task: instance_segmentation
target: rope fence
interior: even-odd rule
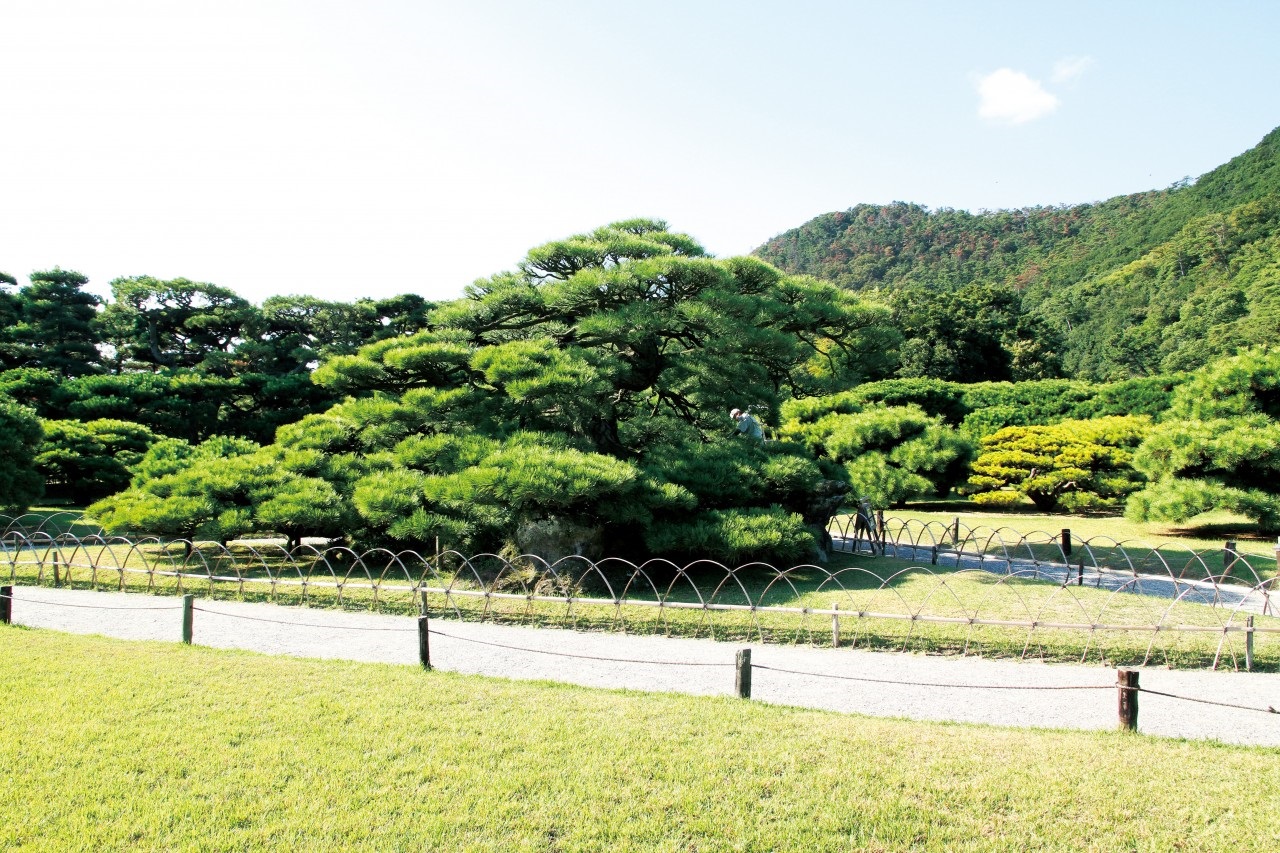
[[[193,638],[193,613],[199,612],[246,621],[296,627],[375,632],[417,633],[419,641],[419,662],[425,670],[433,669],[428,640],[430,636],[526,653],[576,660],[651,666],[735,668],[735,692],[742,698],[750,699],[753,674],[755,670],[799,677],[868,683],[903,687],[954,690],[1066,691],[1096,691],[1114,689],[1109,685],[1049,685],[937,682],[882,678],[798,670],[752,662],[751,649],[738,650],[734,662],[656,660],[582,654],[503,643],[463,636],[431,628],[428,615],[417,616],[417,627],[383,627],[309,623],[237,614],[195,606],[191,595],[185,595],[181,607],[125,607],[95,604],[91,605],[15,598],[13,586],[0,587],[0,622],[11,625],[13,601],[41,606],[118,611],[123,610],[183,610],[182,642],[191,645]],[[1275,715],[1280,715],[1274,706],[1259,707],[1181,695],[1140,687],[1138,670],[1122,669],[1117,671],[1118,728],[1137,730],[1138,708],[1136,695],[1143,693],[1179,701]]]

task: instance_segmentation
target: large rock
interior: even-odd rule
[[[578,556],[594,561],[603,557],[603,541],[602,528],[595,526],[587,526],[556,516],[529,521],[519,526],[516,533],[516,543],[522,554],[535,555],[551,564],[570,556]]]

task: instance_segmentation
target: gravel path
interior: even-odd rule
[[[752,698],[771,703],[922,720],[948,720],[999,725],[1078,729],[1112,729],[1118,724],[1114,669],[1098,667],[752,644]],[[491,625],[440,619],[432,621],[431,656],[435,669],[518,679],[545,679],[589,686],[708,695],[733,695],[735,651],[747,645],[704,640]],[[193,632],[195,644],[276,654],[417,665],[419,651],[415,618],[196,599]],[[15,586],[12,610],[15,624],[126,639],[180,641],[181,600],[135,594]],[[1219,740],[1230,743],[1280,746],[1280,715],[1144,694],[1140,696],[1139,731],[1156,735]],[[1141,688],[1204,700],[1280,710],[1280,674],[1165,670],[1153,668],[1141,671]],[[937,685],[982,685],[980,690]]]

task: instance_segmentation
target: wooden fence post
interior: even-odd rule
[[[0,588],[0,623],[5,624],[11,624],[12,612],[12,606],[13,586],[4,586]]]
[[[1246,618],[1245,657],[1245,665],[1246,671],[1252,671],[1254,639],[1254,616],[1251,615]]]
[[[52,564],[54,579],[54,586],[59,588],[62,586],[59,561],[57,552],[54,552],[52,559]]]
[[[751,649],[738,650],[736,657],[736,669],[735,688],[739,698],[750,698],[751,692]]]
[[[952,536],[953,544],[959,551],[960,537],[960,521],[959,517],[955,517],[953,522],[952,531]]]
[[[1233,571],[1238,558],[1237,545],[1237,541],[1228,540],[1225,544],[1223,559],[1223,569],[1224,581]]]
[[[1138,723],[1138,706],[1139,674],[1138,670],[1118,670],[1118,678],[1117,682],[1118,692],[1119,727],[1124,730],[1137,731]]]
[[[876,519],[877,535],[879,543],[880,556],[885,556],[885,529],[884,512],[881,508],[876,511]]]
[[[1064,556],[1064,562],[1066,562],[1066,558],[1072,554],[1072,542],[1071,529],[1061,529],[1061,545]]]
[[[432,668],[430,660],[429,639],[429,618],[425,615],[418,617],[419,656],[422,667],[429,672]]]
[[[838,648],[840,642],[839,607],[838,602],[834,602],[832,607],[833,611],[832,618],[832,642],[833,648]]]
[[[192,642],[193,634],[194,594],[183,594],[183,606],[182,643],[190,645]]]

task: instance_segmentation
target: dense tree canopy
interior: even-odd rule
[[[1183,521],[1213,509],[1229,509],[1252,518],[1268,528],[1280,528],[1280,353],[1255,349],[1220,362],[1197,374],[1176,392],[1170,418],[1140,446],[1133,464],[1150,479],[1150,486],[1131,497],[1126,512],[1137,520]]]
[[[42,478],[35,466],[35,456],[43,439],[41,425],[33,412],[0,395],[0,459],[5,460],[0,466],[0,511],[8,513],[20,513],[43,493]]]
[[[412,293],[380,300],[364,298],[349,303],[324,301],[304,296],[272,297],[259,309],[226,288],[180,278],[164,281],[147,276],[115,279],[107,304],[85,291],[86,276],[57,268],[32,274],[29,286],[18,288],[15,277],[0,272],[0,393],[35,411],[46,422],[46,446],[41,452],[50,496],[80,502],[101,496],[107,483],[122,484],[119,469],[104,480],[92,472],[118,469],[122,455],[102,450],[91,434],[99,421],[126,422],[153,433],[198,443],[214,435],[242,436],[261,443],[271,442],[278,427],[333,405],[341,396],[312,382],[310,373],[322,359],[337,354],[352,354],[369,342],[410,334],[423,328],[433,304]]]
[[[1020,295],[1010,287],[970,284],[944,295],[925,288],[906,288],[892,292],[889,300],[906,340],[901,349],[901,363],[897,373],[904,377],[926,377],[963,382],[1026,380],[1060,377],[1062,338],[1056,328],[1023,311]]]
[[[1144,482],[1132,466],[1134,450],[1151,429],[1148,419],[1137,416],[1111,416],[1085,421],[1064,421],[1053,425],[1007,426],[982,439],[982,451],[973,463],[967,489],[978,505],[1009,506],[1027,498],[1041,511],[1050,512],[1062,509],[1074,511],[1110,508],[1121,505],[1125,497],[1140,488]]]
[[[0,319],[7,320],[0,328],[0,369],[43,368],[65,377],[82,375],[96,371],[99,354],[97,349],[98,337],[95,327],[99,298],[82,290],[88,279],[79,273],[55,269],[31,274],[30,284],[13,295],[5,293],[0,301]]]
[[[139,462],[147,450],[159,437],[143,425],[125,420],[98,419],[86,422],[71,420],[50,420],[43,423],[44,438],[34,464],[44,480],[46,496],[56,498],[69,498],[82,503],[109,495],[128,486],[130,481],[129,468]]]
[[[180,496],[201,518],[183,529],[227,534],[233,526],[279,529],[287,518],[316,519],[296,525],[289,535],[331,535],[337,518],[361,541],[480,548],[518,541],[524,530],[555,524],[608,533],[617,546],[673,554],[713,548],[732,558],[797,556],[814,542],[803,517],[810,490],[825,474],[798,446],[763,446],[737,438],[727,410],[750,405],[773,417],[783,399],[817,393],[856,374],[875,376],[874,358],[893,337],[887,313],[812,279],[786,276],[754,258],[712,259],[689,237],[668,231],[661,222],[633,219],[533,249],[517,269],[473,284],[464,299],[433,308],[420,331],[376,341],[352,354],[333,353],[313,374],[319,384],[352,399],[279,430],[276,444],[239,456],[142,478],[132,490],[93,509],[109,525],[136,525],[158,492]],[[248,484],[229,499],[226,472],[233,467],[244,484],[263,481],[245,472],[271,469],[294,481],[258,491]]]
[[[841,465],[857,496],[868,498],[876,506],[899,506],[911,499],[932,496],[946,496],[964,477],[974,446],[939,417],[929,415],[916,405],[892,406],[859,403],[856,391],[808,400],[790,400],[784,407],[781,435],[806,445],[818,458]]]
[[[217,355],[231,352],[243,338],[257,311],[250,303],[226,288],[180,278],[164,282],[148,276],[115,279],[111,284],[113,299],[103,313],[100,323],[107,332],[106,339],[126,362],[167,368],[193,368],[205,365]]]
[[[595,451],[622,457],[636,454],[670,421],[705,437],[722,429],[727,409],[747,401],[774,412],[784,396],[809,394],[843,378],[846,366],[862,348],[878,351],[888,314],[811,279],[782,276],[777,270],[747,257],[719,261],[704,257],[696,242],[639,219],[532,250],[518,272],[502,274],[471,286],[467,299],[448,304],[432,315],[430,329],[406,338],[389,339],[354,356],[332,358],[315,373],[317,382],[345,393],[402,392],[418,387],[449,388],[483,396],[511,426],[561,432],[587,439]]]

